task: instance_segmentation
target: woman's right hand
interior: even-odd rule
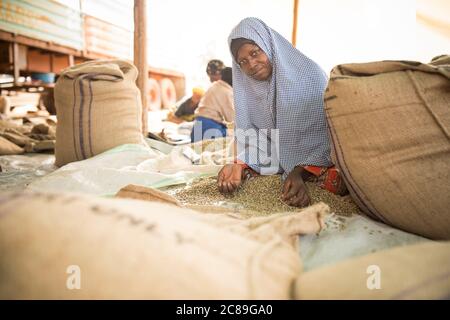
[[[218,188],[221,193],[231,193],[235,191],[242,183],[244,170],[242,165],[238,164],[226,164],[220,171],[218,175]]]

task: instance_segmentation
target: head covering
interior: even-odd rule
[[[237,59],[237,55],[240,48],[245,44],[257,44],[253,41],[248,39],[242,38],[238,38],[236,39],[232,39],[230,46],[231,51],[233,56],[236,61]]]
[[[208,62],[206,72],[209,75],[214,75],[221,71],[225,66],[223,62],[221,60],[213,59]]]
[[[232,87],[232,68],[228,67],[225,67],[221,72],[221,80],[227,83]]]
[[[229,37],[228,42],[233,58],[233,80],[234,98],[236,113],[236,140],[238,144],[238,158],[247,163],[254,169],[263,174],[272,174],[276,172],[283,172],[284,179],[296,165],[331,166],[330,149],[323,99],[323,94],[327,85],[327,76],[318,65],[295,48],[282,36],[257,18],[245,18],[232,31]],[[253,79],[245,74],[236,62],[233,54],[232,41],[240,38],[252,40],[264,51],[272,65],[272,75],[267,81],[260,81]],[[256,134],[258,144],[249,143],[249,135],[242,130]],[[279,144],[269,145],[275,149],[268,149],[264,144],[276,141],[279,139]],[[278,129],[273,132],[269,129]]]

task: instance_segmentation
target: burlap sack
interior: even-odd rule
[[[347,185],[353,198],[365,213],[385,223],[410,232],[434,239],[450,239],[450,64],[441,64],[446,61],[441,57],[434,66],[408,61],[394,61],[341,65],[333,68],[325,97],[327,117],[337,164],[342,171]]]
[[[37,141],[31,138],[15,129],[7,129],[2,133],[0,133],[0,136],[7,139],[13,143],[20,147],[24,147],[31,144],[32,143]]]
[[[49,151],[54,150],[55,144],[55,129],[45,124],[37,125],[33,127],[26,125],[19,126],[12,123],[4,122],[0,122],[0,155],[9,155],[36,152]],[[46,134],[40,133],[42,132],[46,132]]]
[[[67,163],[88,158],[122,144],[145,144],[141,130],[141,106],[140,93],[135,84],[137,76],[137,70],[135,66],[125,61],[117,60],[98,60],[76,65],[64,70],[56,83],[54,92],[58,121],[56,136],[56,144],[55,157],[57,166],[61,166]]]
[[[134,199],[147,201],[160,202],[175,205],[181,207],[182,205],[176,198],[166,193],[155,188],[149,187],[145,187],[143,186],[130,184],[120,189],[114,197]]]
[[[301,262],[297,251],[292,245],[292,240],[302,234],[318,232],[323,225],[323,216],[329,208],[322,203],[300,213],[279,215],[273,217],[241,220],[222,214],[204,214],[156,202],[122,199],[108,199],[65,194],[18,193],[0,195],[0,299],[117,299],[286,299],[292,297],[291,287],[301,270]]]
[[[396,248],[341,262],[331,266],[318,269],[301,274],[295,283],[296,299],[450,299],[450,242],[428,242],[428,243]]]
[[[11,110],[11,103],[9,98],[5,96],[0,96],[0,116],[2,115],[7,117],[9,114]]]
[[[41,123],[43,124],[38,124],[32,127],[31,134],[40,134],[52,136],[56,136],[56,125],[50,125],[46,123]]]
[[[7,139],[0,136],[0,155],[15,155],[24,153],[24,149],[15,144]]]

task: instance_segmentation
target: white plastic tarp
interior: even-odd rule
[[[216,175],[222,166],[213,164],[199,165],[193,165],[191,161],[182,154],[182,147],[176,147],[167,155],[154,149],[139,145],[127,144],[112,149],[89,159],[68,164],[48,175],[31,183],[28,188],[33,190],[48,191],[59,191],[85,193],[106,196],[112,196],[123,187],[129,184],[134,184],[158,188],[178,184],[186,183],[195,178],[203,176]]]

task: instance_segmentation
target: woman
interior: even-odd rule
[[[226,193],[232,192],[240,186],[244,177],[250,167],[252,173],[283,173],[283,181],[282,199],[288,204],[294,206],[305,206],[311,203],[303,180],[314,178],[321,181],[321,186],[335,193],[341,193],[345,187],[331,161],[330,150],[323,100],[323,94],[327,85],[327,76],[319,66],[291,45],[288,41],[257,18],[246,18],[235,27],[229,37],[229,44],[233,59],[233,76],[236,117],[236,140],[238,154],[234,164],[225,165],[219,173],[218,186],[220,191]],[[268,142],[271,147],[270,155],[265,146]]]
[[[221,80],[215,81],[211,87],[207,91],[199,103],[199,105],[195,112],[195,120],[191,135],[191,141],[196,142],[205,139],[211,139],[221,137],[226,137],[227,133],[227,123],[233,122],[235,117],[233,100],[232,77],[232,71],[230,67],[222,69],[221,74]]]

